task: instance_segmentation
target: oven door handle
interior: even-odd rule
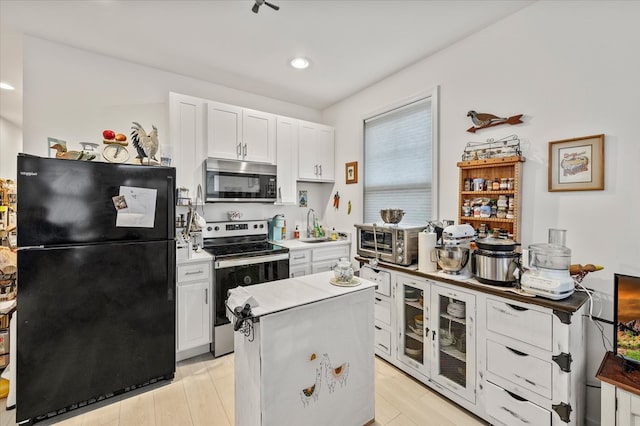
[[[238,258],[231,260],[222,260],[214,262],[214,269],[220,269],[248,265],[264,263],[277,261],[282,260],[289,259],[289,253],[282,253],[282,254],[259,256],[250,257]]]

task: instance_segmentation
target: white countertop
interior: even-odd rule
[[[195,251],[191,250],[190,257],[191,258],[185,259],[179,259],[176,264],[185,264],[193,262],[205,261],[209,261],[213,259],[213,257],[207,252],[201,248],[197,251]]]
[[[334,246],[341,245],[350,244],[350,239],[337,240],[333,240],[320,242],[316,242],[312,243],[304,242],[298,239],[287,239],[289,240],[271,241],[271,242],[278,245],[288,248],[291,250],[307,249],[311,249],[321,247]]]
[[[228,306],[232,309],[238,306],[243,306],[247,301],[252,307],[252,315],[257,317],[346,294],[367,289],[377,285],[373,282],[357,277],[360,284],[352,287],[344,287],[331,284],[330,280],[335,274],[331,271],[270,282],[250,286],[233,288],[229,292]]]

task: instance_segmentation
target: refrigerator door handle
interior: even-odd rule
[[[175,225],[174,221],[175,215],[175,185],[174,180],[172,176],[167,177],[168,182],[167,189],[168,212],[167,225],[167,234],[168,238],[175,238]]]
[[[174,241],[168,241],[169,248],[167,251],[168,255],[167,262],[167,284],[168,288],[167,299],[170,302],[174,302],[174,291],[176,284],[176,246]]]
[[[209,289],[205,288],[205,304],[208,304],[208,290]]]

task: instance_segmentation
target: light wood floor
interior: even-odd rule
[[[233,354],[214,359],[209,353],[178,363],[175,379],[169,384],[154,385],[43,421],[36,425],[86,426],[91,425],[128,426],[154,425],[161,426],[197,425],[230,426],[234,425],[234,380],[233,375],[234,361]],[[488,425],[483,421],[452,403],[384,361],[376,358],[375,425],[404,426],[455,426]],[[5,411],[6,399],[0,399],[0,426],[15,425],[15,410]]]

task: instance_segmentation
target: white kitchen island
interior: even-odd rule
[[[251,317],[242,322],[243,327],[234,334],[235,354],[235,422],[236,426],[273,425],[361,425],[372,424],[374,420],[374,283],[358,278],[360,285],[352,287],[334,286],[330,282],[334,272],[325,272],[317,274],[232,289],[227,306],[232,309],[248,300],[251,307]]]

